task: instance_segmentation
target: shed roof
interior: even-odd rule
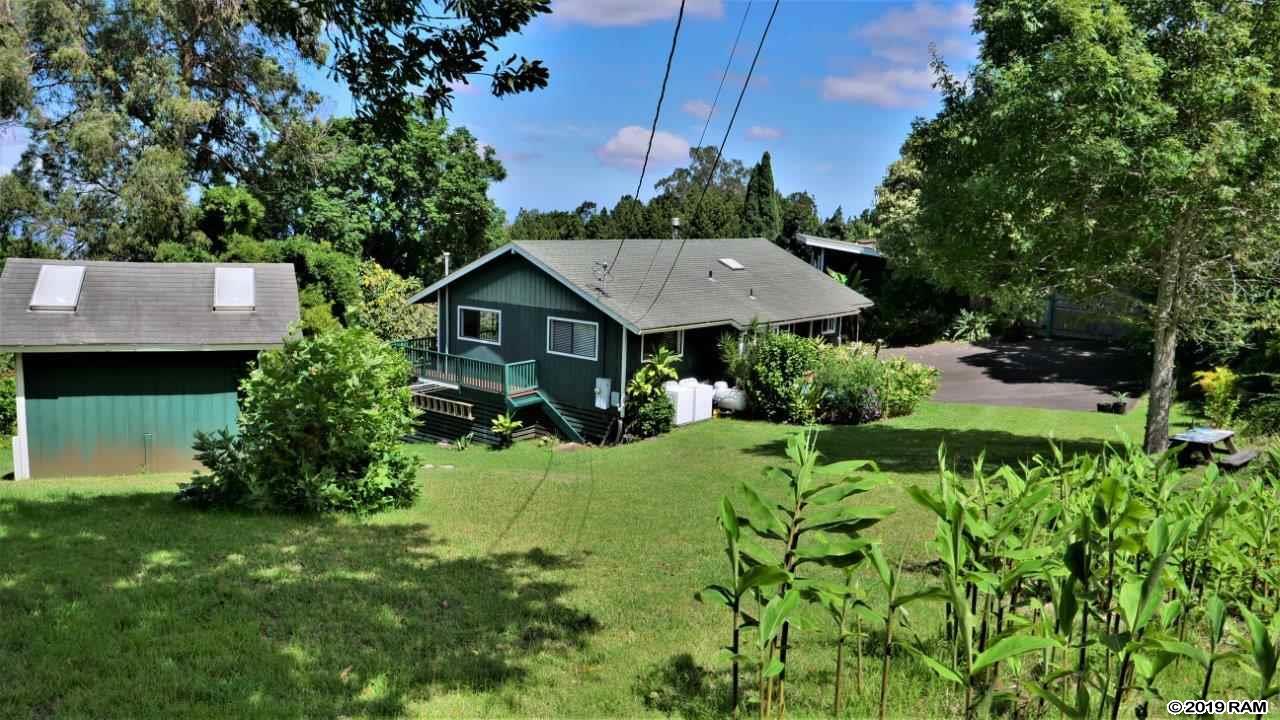
[[[768,323],[783,323],[853,314],[873,304],[866,297],[842,285],[771,242],[760,238],[738,239],[690,239],[683,241],[653,239],[516,241],[485,256],[442,279],[410,300],[416,302],[506,253],[516,252],[561,281],[597,307],[635,332],[727,324],[742,328],[757,320]],[[602,283],[597,263],[610,262],[621,245],[621,252]],[[721,259],[736,261],[744,267],[736,270]],[[670,271],[670,280],[663,289],[663,280]]]
[[[801,233],[796,236],[804,245],[811,247],[817,247],[840,252],[878,257],[884,257],[878,249],[877,242],[873,239],[853,241],[846,241],[820,237]]]
[[[293,266],[286,264],[192,263],[147,263],[51,260],[9,258],[0,277],[0,350],[22,352],[157,349],[256,349],[280,344],[299,315],[297,288]],[[30,310],[32,295],[42,265],[84,266],[85,270],[75,311]],[[254,268],[255,293],[253,310],[214,310],[214,275],[218,267]]]

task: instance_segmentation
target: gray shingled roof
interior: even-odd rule
[[[238,348],[264,347],[281,343],[291,324],[300,318],[294,268],[289,264],[185,263],[144,263],[8,259],[0,278],[0,349],[8,351],[39,349],[91,350],[99,346],[139,346],[165,348],[224,346]],[[33,311],[28,308],[41,265],[46,264],[83,265],[86,269],[75,312]],[[255,307],[254,311],[212,311],[215,267],[252,267],[255,271]]]
[[[638,331],[728,323],[743,328],[754,319],[773,324],[854,314],[873,304],[867,298],[842,285],[766,239],[690,239],[685,242],[667,286],[658,294],[682,244],[679,240],[634,239],[622,241],[601,240],[517,241],[453,273],[413,299],[424,297],[504,252],[518,252],[571,286],[608,313]],[[597,280],[595,262],[609,262],[618,251],[620,241],[623,247],[603,288]],[[718,261],[730,257],[746,267],[736,272]]]

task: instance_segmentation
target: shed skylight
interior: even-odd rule
[[[85,266],[61,265],[42,265],[32,295],[29,306],[31,310],[72,312],[76,310],[85,271]]]
[[[731,258],[719,258],[719,262],[730,269],[736,271],[744,270],[745,266],[735,259]]]
[[[215,269],[214,310],[232,310],[249,311],[255,309],[255,276],[253,268],[234,268],[220,267]]]

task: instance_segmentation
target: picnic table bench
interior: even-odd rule
[[[1231,469],[1237,469],[1244,466],[1258,456],[1258,451],[1253,449],[1238,450],[1234,443],[1234,431],[1225,429],[1201,428],[1192,428],[1170,437],[1171,444],[1185,444],[1187,456],[1201,455],[1205,462],[1216,462],[1219,466]],[[1215,459],[1214,452],[1224,453]],[[1221,443],[1222,449],[1216,448]]]

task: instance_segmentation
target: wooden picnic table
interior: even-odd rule
[[[1207,462],[1215,462],[1214,451],[1226,454],[1215,461],[1220,465],[1233,468],[1245,465],[1257,455],[1257,451],[1249,450],[1242,452],[1238,451],[1233,440],[1235,434],[1233,430],[1208,428],[1192,428],[1172,436],[1170,440],[1171,444],[1186,444],[1187,455],[1199,455]],[[1222,448],[1217,448],[1220,443]]]

